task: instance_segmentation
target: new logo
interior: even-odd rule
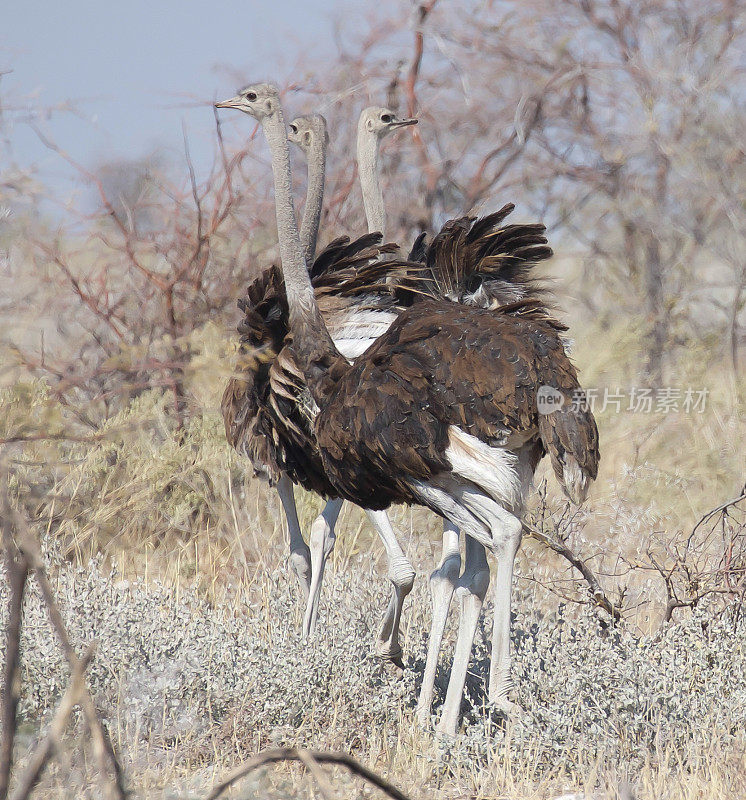
[[[553,387],[546,385],[542,385],[537,392],[537,407],[540,414],[548,415],[561,408],[565,399],[562,393]]]

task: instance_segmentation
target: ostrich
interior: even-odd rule
[[[503,225],[504,220],[515,208],[510,202],[497,212],[481,218],[466,217],[448,221],[431,244],[427,244],[424,233],[418,236],[408,257],[426,265],[419,290],[421,294],[494,311],[502,311],[525,298],[541,295],[541,288],[530,275],[533,264],[552,256],[552,249],[548,247],[543,224]],[[474,563],[484,564],[485,555],[479,552],[480,544],[466,535],[466,557],[472,568],[467,566],[464,577],[460,577],[459,529],[445,518],[441,561],[430,577],[432,617],[426,660],[416,714],[418,721],[423,725],[429,720],[438,661],[450,605],[454,594],[474,570]]]
[[[421,294],[435,293],[456,301],[474,305],[486,305],[486,297],[494,304],[497,294],[503,303],[518,298],[523,275],[515,271],[523,269],[527,260],[532,263],[552,255],[543,236],[544,225],[516,225],[498,228],[514,207],[510,203],[499,212],[477,221],[465,218],[447,223],[442,232],[452,240],[462,262],[461,275],[449,274],[438,261],[428,265],[428,286],[421,285]],[[358,123],[357,156],[361,187],[369,232],[385,234],[386,214],[380,182],[379,151],[381,140],[394,130],[418,123],[416,119],[399,119],[391,109],[370,106],[361,112]],[[301,230],[301,242],[306,252],[307,265],[311,263],[323,192],[325,156],[324,144],[328,143],[325,120],[319,114],[296,118],[290,125],[288,138],[302,149],[308,160],[308,192]],[[429,709],[439,650],[448,611],[461,565],[457,531],[446,519],[444,523],[443,554],[440,565],[431,576],[433,603],[433,630],[421,696],[423,707]],[[412,587],[414,570],[403,558],[401,548],[394,545],[395,533],[384,512],[369,516],[389,552],[394,552],[397,566],[389,571],[393,592],[382,624],[378,647],[379,654],[398,660],[401,653],[398,637],[403,603]],[[384,332],[393,320],[391,313],[381,308],[379,301],[361,297],[355,312],[343,323],[338,313],[331,321],[337,325],[332,334],[336,344],[348,358],[363,351],[376,336]],[[334,526],[342,503],[337,500],[330,500],[312,528],[310,590],[307,594],[304,632],[310,633],[315,623],[325,563],[335,544]],[[290,560],[304,576],[308,574],[308,562],[299,559],[299,547],[308,552],[296,526],[290,543],[297,542]],[[279,486],[289,521],[297,520],[291,482],[284,480]],[[428,249],[421,236],[415,244],[426,264]],[[476,283],[477,288],[466,291],[467,285]],[[505,259],[513,268],[506,269]]]
[[[281,500],[288,527],[290,548],[289,563],[300,584],[304,599],[308,603],[311,578],[311,555],[300,528],[291,477],[278,464],[279,458],[272,443],[275,426],[269,409],[270,353],[276,357],[281,349],[286,332],[278,323],[279,310],[275,301],[279,295],[278,276],[271,270],[262,273],[248,288],[248,300],[239,300],[239,307],[248,314],[239,329],[243,336],[243,350],[247,346],[264,348],[264,359],[239,359],[236,372],[226,386],[221,405],[228,442],[239,452],[248,456],[254,466],[255,472],[273,483]],[[326,152],[328,142],[327,123],[322,115],[315,114],[297,119],[291,124],[289,138],[303,150],[308,159],[308,188],[301,229],[301,238],[307,263],[313,262],[323,198]],[[342,502],[334,499],[313,525],[324,528],[326,518],[337,512]],[[326,490],[327,484],[311,488]]]
[[[414,118],[401,119],[391,110],[381,107],[368,107],[361,112],[358,123],[357,142],[357,158],[368,231],[385,237],[386,218],[380,181],[379,152],[381,140],[395,131],[418,123]],[[395,563],[389,565],[389,577],[392,582],[393,593],[382,626],[377,649],[380,654],[397,662],[402,654],[398,640],[399,626],[403,602],[413,586],[414,571],[396,542],[396,536],[386,512],[368,512],[369,518],[382,540],[389,556],[393,554]],[[347,358],[351,359],[363,352],[377,336],[383,333],[395,318],[390,308],[385,309],[375,294],[380,293],[384,287],[371,287],[371,293],[359,295],[356,302],[344,319],[338,314],[331,320],[327,317],[336,345]],[[299,145],[308,160],[308,193],[301,232],[307,264],[311,264],[313,252],[308,243],[316,232],[308,229],[306,212],[310,204],[314,210],[317,229],[323,192],[325,157],[324,149],[317,144],[323,139],[317,121],[319,115],[295,118],[289,127],[289,140]],[[341,508],[341,501],[334,499],[327,503],[322,514],[325,524],[317,524],[312,530],[310,541],[311,578],[303,633],[311,634],[315,623],[326,562],[335,544],[335,524]],[[324,142],[329,142],[324,128]]]
[[[422,295],[434,294],[463,304],[495,309],[501,304],[519,300],[527,288],[526,263],[534,264],[553,255],[544,237],[544,225],[516,225],[500,228],[503,221],[515,207],[509,203],[496,213],[480,219],[464,218],[446,223],[437,242],[442,246],[434,250],[426,244],[424,232],[417,238],[410,253],[410,259],[424,262],[427,277],[421,288]],[[429,577],[433,614],[424,675],[416,714],[423,724],[429,717],[439,654],[451,601],[458,584],[461,566],[458,529],[449,519],[444,519],[441,561]],[[380,138],[396,117],[388,108],[371,107],[363,110],[358,121],[357,155],[362,194],[369,232],[380,231],[385,237],[386,215],[378,163]],[[384,620],[383,631],[391,630],[392,621],[400,619],[404,600],[411,589],[394,585],[394,591]],[[452,259],[437,259],[434,254],[443,251],[446,238],[452,251]],[[399,125],[415,124],[417,119],[403,119]],[[479,545],[467,540],[470,551]],[[453,266],[460,263],[460,269]]]
[[[306,418],[296,406],[307,390],[297,381],[300,372],[284,339],[287,330],[281,326],[280,277],[270,270],[259,276],[248,289],[248,301],[238,301],[246,316],[240,328],[244,355],[261,349],[263,358],[240,358],[236,374],[229,382],[223,396],[222,408],[228,441],[252,461],[256,472],[265,476],[277,487],[288,523],[290,538],[290,566],[298,577],[306,602],[303,631],[307,638],[315,626],[323,569],[335,542],[334,528],[342,503],[324,477]],[[321,304],[339,350],[350,359],[361,352],[403,311],[383,283],[379,269],[372,276],[353,267],[366,262],[357,257],[382,237],[376,233],[351,245],[344,239],[335,240],[313,265],[315,285],[322,294]],[[318,114],[293,120],[288,138],[300,146],[308,158],[308,192],[301,229],[306,262],[310,265],[314,254],[323,194],[327,134],[325,119]],[[400,663],[399,623],[403,601],[413,585],[414,571],[404,555],[385,511],[368,511],[368,516],[383,541],[389,563],[389,575],[395,590],[383,624],[377,648],[380,655]],[[310,551],[301,533],[293,491],[294,482],[331,499],[311,526]],[[417,120],[401,120],[385,109],[374,109],[376,122],[367,128],[376,147],[366,148],[365,157],[375,162],[378,143],[387,134]]]
[[[489,691],[490,702],[510,709],[510,612],[513,563],[522,535],[521,510],[537,461],[548,451],[557,478],[571,500],[582,503],[598,468],[598,434],[590,410],[571,402],[579,387],[576,371],[565,352],[560,334],[564,327],[551,318],[540,297],[527,295],[498,312],[440,300],[422,300],[400,314],[385,334],[351,365],[338,351],[324,323],[305,264],[294,214],[285,123],[276,87],[256,83],[220,105],[250,113],[262,126],[271,150],[280,251],[294,352],[316,407],[313,428],[326,475],[340,496],[368,509],[385,509],[394,502],[427,506],[468,534],[464,573],[457,584],[462,610],[450,681],[438,729],[454,735],[475,630],[490,577],[485,548],[498,558]],[[545,385],[559,399],[559,408],[551,414],[538,414],[536,393]]]

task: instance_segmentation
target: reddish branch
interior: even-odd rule
[[[416,85],[420,71],[424,48],[424,23],[436,4],[438,0],[428,0],[428,2],[420,4],[417,10],[417,21],[414,40],[414,52],[405,83],[405,92],[407,100],[407,116],[412,117],[416,116],[418,105],[416,93]],[[414,142],[418,150],[421,165],[426,177],[426,188],[428,197],[432,197],[436,187],[439,173],[430,160],[425,143],[420,133],[418,125],[411,128]]]
[[[236,200],[231,181],[231,171],[239,166],[244,152],[229,161],[225,155],[220,132],[219,139],[225,173],[205,188],[198,186],[185,131],[184,142],[191,195],[190,199],[164,185],[159,189],[175,202],[178,213],[169,215],[172,236],[140,236],[117,211],[100,178],[75,160],[40,131],[35,130],[43,144],[62,158],[98,190],[102,208],[118,235],[108,237],[101,231],[92,231],[91,235],[123,260],[126,280],[113,294],[107,289],[111,279],[102,270],[94,276],[82,276],[72,269],[56,247],[37,241],[38,248],[60,271],[77,305],[88,310],[94,317],[89,336],[101,351],[92,374],[81,375],[80,364],[90,362],[90,358],[75,358],[57,367],[39,363],[31,354],[23,354],[21,362],[31,369],[36,368],[57,376],[67,388],[77,387],[100,401],[101,379],[120,350],[134,343],[139,348],[146,348],[166,335],[172,343],[172,364],[137,363],[130,368],[114,368],[125,379],[131,376],[148,388],[160,385],[168,388],[172,394],[177,430],[183,426],[187,404],[184,367],[191,357],[189,348],[181,344],[199,321],[199,315],[220,306],[208,293],[205,278],[211,259],[211,239],[231,214]],[[145,312],[132,315],[127,312],[133,291],[137,293],[136,301]],[[196,213],[187,212],[187,202],[193,203]],[[130,384],[122,388],[132,391],[142,387]],[[205,197],[210,194],[212,207],[207,209]],[[58,384],[56,395],[65,400]],[[80,406],[79,398],[71,406]]]

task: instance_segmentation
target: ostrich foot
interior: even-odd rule
[[[390,641],[382,640],[378,640],[375,650],[375,656],[383,660],[391,662],[402,670],[404,669],[403,656],[403,649],[397,645],[392,648]]]
[[[418,706],[415,711],[414,718],[414,725],[421,730],[430,730],[433,726],[433,718],[430,709],[428,708]]]
[[[289,558],[289,565],[298,580],[303,596],[304,604],[308,600],[311,582],[311,564],[310,551],[307,547],[305,552],[298,551],[291,552]]]
[[[490,701],[489,706],[492,711],[497,712],[511,719],[516,720],[521,718],[521,716],[525,714],[525,711],[519,704],[512,701],[507,697],[500,697],[493,701]]]

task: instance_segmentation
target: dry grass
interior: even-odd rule
[[[413,797],[548,798],[570,791],[611,798],[622,781],[630,781],[640,798],[738,796],[738,782],[746,779],[739,756],[744,747],[742,721],[746,700],[746,652],[743,626],[712,625],[706,634],[698,620],[671,626],[662,637],[604,633],[593,614],[546,614],[535,591],[520,591],[514,632],[516,671],[526,718],[507,729],[482,706],[490,610],[479,635],[462,735],[452,741],[439,741],[413,724],[413,701],[424,661],[428,590],[421,579],[408,606],[404,642],[408,656],[403,674],[381,663],[369,653],[374,627],[387,590],[365,557],[347,575],[331,572],[320,622],[332,638],[304,647],[299,636],[300,614],[293,577],[286,571],[263,572],[252,582],[236,588],[236,603],[210,603],[199,590],[152,581],[128,581],[94,561],[76,570],[62,559],[53,541],[47,541],[56,593],[77,647],[95,638],[100,643],[89,677],[137,797],[196,797],[240,759],[268,746],[297,745],[348,750],[392,779]],[[27,599],[22,708],[25,735],[19,749],[27,748],[40,722],[47,718],[66,681],[64,664],[36,593]],[[60,765],[44,782],[44,796],[79,796],[95,776],[72,729]],[[285,767],[255,778],[233,796],[302,796],[308,781],[297,768]],[[349,778],[337,776],[343,795],[352,791]],[[438,676],[441,695],[447,674]]]
[[[678,621],[658,634],[664,599],[662,580],[623,568],[618,555],[630,560],[679,531],[687,531],[705,511],[738,492],[746,430],[737,410],[744,390],[719,363],[709,364],[704,346],[682,356],[672,385],[710,388],[706,413],[668,415],[600,412],[603,468],[588,503],[569,530],[569,541],[592,562],[609,592],[626,583],[629,613],[619,638],[598,625],[597,616],[572,602],[584,598],[566,565],[529,540],[520,553],[515,634],[516,674],[527,719],[507,731],[484,710],[482,689],[488,653],[484,631],[479,635],[463,732],[455,742],[443,743],[412,725],[412,706],[422,668],[429,607],[426,577],[438,556],[440,522],[424,510],[397,508],[392,515],[419,575],[403,624],[407,668],[401,675],[370,657],[372,640],[387,594],[383,553],[359,510],[345,507],[325,589],[320,627],[334,638],[305,650],[299,640],[300,614],[294,581],[285,566],[286,540],[279,501],[266,486],[252,479],[225,443],[217,410],[224,352],[219,331],[208,326],[194,335],[190,388],[197,410],[181,439],[173,435],[168,400],[158,392],[144,393],[100,430],[103,441],[35,441],[12,450],[13,490],[39,524],[62,605],[79,648],[95,637],[101,644],[90,675],[137,796],[196,797],[232,764],[263,747],[284,744],[346,749],[417,797],[548,798],[574,792],[614,799],[627,781],[639,798],[725,798],[745,793],[742,724],[746,711],[744,632],[711,622],[707,630],[687,611],[676,612]],[[59,655],[32,596],[27,607],[22,751],[49,713],[67,678]],[[589,331],[574,347],[586,386],[635,386],[636,336],[621,328]],[[3,394],[0,436],[78,431],[40,383],[16,383]],[[46,776],[45,797],[97,796],[73,729],[59,765]],[[298,766],[282,766],[248,779],[234,797],[312,797],[311,781]],[[319,500],[298,491],[300,514],[306,529],[319,507]],[[334,771],[340,796],[367,796],[353,778]],[[559,514],[565,505],[547,471],[546,509]],[[558,605],[555,591],[572,601]]]

